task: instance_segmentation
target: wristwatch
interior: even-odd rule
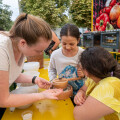
[[[34,76],[32,79],[32,83],[35,84],[35,80],[37,76]]]

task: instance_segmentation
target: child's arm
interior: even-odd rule
[[[86,93],[87,89],[87,86],[84,84],[79,90],[78,92],[82,91]]]
[[[74,116],[75,120],[81,120],[79,119],[84,120],[101,120],[102,117],[110,114],[115,112],[114,110],[101,102],[91,96],[88,96],[88,97],[84,103],[85,104],[83,104],[80,106],[76,106],[74,109]]]
[[[85,102],[86,98],[86,94],[87,86],[84,84],[79,90],[75,96],[74,99],[74,103],[77,105],[81,105]]]
[[[48,67],[48,71],[49,79],[50,81],[56,78],[57,76],[57,71],[55,67],[55,63],[53,59],[52,58],[51,56],[50,62]]]
[[[80,67],[78,67],[77,70],[78,77],[82,77],[81,78],[85,77],[85,76]]]

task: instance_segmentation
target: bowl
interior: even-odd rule
[[[57,96],[59,100],[63,100],[67,99],[73,95],[73,89],[71,85],[68,85],[66,89],[63,90],[63,93],[58,96]]]
[[[15,108],[21,109],[25,109],[29,108],[32,104],[33,103],[22,106],[17,107]]]
[[[69,81],[65,78],[59,79],[57,78],[52,81],[53,83],[52,84],[54,88],[60,88],[64,89],[67,88],[68,82]]]

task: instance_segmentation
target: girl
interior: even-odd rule
[[[80,77],[84,77],[84,76],[81,70],[79,69],[77,73],[77,63],[78,57],[83,51],[84,50],[76,45],[79,43],[80,38],[80,34],[79,30],[75,25],[71,24],[66,24],[66,26],[65,24],[61,30],[60,34],[62,47],[57,50],[55,50],[52,54],[50,59],[50,63],[48,69],[49,76],[50,80],[52,80],[56,78],[58,73],[58,77],[61,78],[67,78]],[[83,86],[83,80],[77,80],[75,81],[69,81],[69,83],[73,88],[73,94],[75,95],[79,89]]]
[[[79,61],[81,64],[82,71],[84,72],[85,76],[86,76],[90,79],[87,79],[84,86],[79,90],[74,99],[74,101],[78,106],[77,105],[74,109],[74,114],[75,120],[80,120],[78,119],[85,120],[120,120],[120,75],[120,67],[117,62],[109,52],[103,48],[99,47],[91,47],[93,48],[88,48],[84,51],[79,59]]]
[[[43,99],[57,99],[57,95],[58,95],[63,92],[61,91],[63,90],[57,90],[57,92],[54,92],[54,90],[47,90],[43,92],[39,93],[27,94],[10,94],[9,92],[9,88],[13,82],[20,83],[32,83],[37,84],[40,88],[44,88],[46,89],[50,87],[50,83],[42,78],[36,77],[27,76],[27,75],[21,73],[23,64],[24,62],[25,56],[33,56],[41,54],[48,46],[50,43],[52,37],[52,33],[50,28],[48,24],[43,20],[37,17],[30,15],[25,14],[23,13],[17,18],[9,33],[10,34],[5,33],[1,33],[0,36],[0,107],[4,108],[5,107],[16,107],[32,103],[33,102]],[[4,113],[3,112],[4,109],[0,109],[0,113]],[[1,115],[0,115],[1,118],[3,116]]]

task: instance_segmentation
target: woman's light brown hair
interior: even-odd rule
[[[25,41],[26,39],[27,44],[30,45],[34,44],[38,42],[38,38],[42,37],[46,39],[48,41],[52,39],[52,34],[50,26],[42,19],[38,17],[28,14],[30,15],[28,15],[24,13],[22,13],[16,20],[14,24],[10,30],[10,37],[13,38],[17,38],[19,37],[24,39]]]

